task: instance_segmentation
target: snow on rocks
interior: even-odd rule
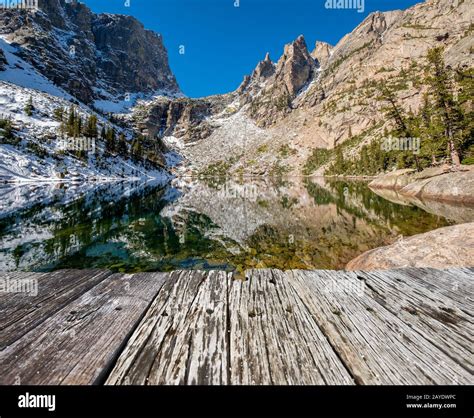
[[[40,181],[47,182],[56,181],[85,180],[100,181],[145,178],[167,178],[170,174],[158,169],[147,170],[141,165],[117,156],[104,156],[99,161],[96,154],[89,155],[87,161],[80,160],[66,151],[61,151],[60,143],[61,139],[58,134],[59,124],[53,117],[54,110],[60,107],[67,109],[72,105],[65,97],[57,97],[35,89],[18,86],[9,82],[0,81],[0,118],[11,120],[21,141],[19,145],[0,144],[0,180],[7,181],[23,182]],[[76,105],[78,114],[85,118],[94,113],[86,105]],[[30,98],[35,109],[31,116],[26,115],[24,109]],[[42,151],[38,154],[32,151],[31,144],[35,144]],[[98,141],[98,149],[104,153],[104,144]],[[100,124],[109,124],[104,119],[97,115]],[[122,131],[120,127],[116,127],[118,133]],[[130,132],[126,132],[127,138],[131,136]]]

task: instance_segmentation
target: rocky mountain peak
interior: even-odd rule
[[[204,99],[187,99],[175,104],[156,103],[143,110],[144,116],[136,119],[146,121],[145,130],[164,137],[171,136],[180,140],[180,150],[188,161],[193,161],[194,170],[222,166],[225,160],[233,167],[225,170],[236,173],[244,168],[254,174],[270,173],[281,168],[283,173],[287,169],[300,174],[310,160],[315,148],[331,149],[352,137],[359,148],[384,134],[384,128],[392,129],[384,113],[385,104],[379,97],[380,88],[387,82],[396,90],[401,107],[406,111],[418,108],[423,97],[422,70],[428,49],[441,45],[446,48],[447,61],[455,67],[461,64],[472,66],[472,14],[467,0],[452,8],[454,0],[430,0],[418,4],[404,11],[380,12],[372,13],[356,28],[340,40],[335,47],[325,42],[317,42],[314,50],[310,53],[302,36],[285,46],[282,56],[275,64],[268,54],[245,79],[236,92]],[[242,142],[249,149],[261,147],[269,150],[242,156]],[[193,147],[183,146],[193,142]]]
[[[240,102],[242,106],[250,104],[247,112],[261,127],[270,125],[291,111],[292,103],[304,86],[308,84],[313,80],[317,64],[308,51],[304,37],[300,35],[294,42],[285,45],[283,54],[275,65],[270,59],[269,54],[257,66],[251,77],[247,76],[237,91],[240,96]]]
[[[176,94],[181,93],[176,80],[169,67],[167,52],[160,35],[148,30],[136,19],[130,16],[106,14],[95,15],[85,4],[60,0],[39,0],[40,11],[35,12],[13,9],[0,9],[0,30],[7,42],[17,44],[17,54],[35,67],[40,73],[84,103],[92,103],[98,100],[123,100],[126,94],[151,94],[158,91],[163,93]]]
[[[139,21],[130,16],[103,14],[94,16],[92,28],[99,59],[98,66],[103,75],[103,79],[107,80],[110,85],[118,91],[133,92],[147,92],[162,90],[174,93],[179,92],[178,84],[168,65],[168,55],[163,43],[161,35],[145,29]]]
[[[237,93],[242,94],[251,90],[260,90],[260,84],[265,82],[273,76],[275,72],[275,65],[272,61],[268,52],[267,52],[263,61],[260,61],[250,76],[248,75],[245,76],[243,81],[237,90]]]
[[[384,13],[380,12],[374,12],[368,18],[366,23],[367,33],[374,32],[378,34],[379,35],[383,34],[387,28],[387,21],[385,16]]]
[[[251,78],[254,80],[261,81],[267,79],[273,75],[275,71],[275,66],[273,62],[272,62],[270,58],[269,53],[267,53],[264,60],[258,63],[258,64],[253,73]]]
[[[298,92],[310,79],[316,66],[316,64],[309,52],[303,35],[300,35],[295,41],[285,46],[283,55],[278,62],[276,68],[275,81],[278,83],[283,83],[286,87],[288,94],[293,98]]]
[[[333,47],[333,46],[325,42],[319,41],[317,41],[315,45],[315,49],[311,52],[311,57],[318,62],[319,66],[324,66],[330,58]]]

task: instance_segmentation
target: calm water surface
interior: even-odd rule
[[[168,271],[176,269],[219,269],[242,271],[249,268],[312,269],[342,269],[348,261],[367,250],[394,242],[401,237],[421,233],[458,222],[472,220],[471,208],[467,213],[444,207],[435,209],[408,205],[393,198],[388,200],[373,193],[365,183],[295,178],[283,181],[218,181],[176,180],[171,184],[135,183],[0,186],[0,270],[50,271],[67,268],[108,268],[119,272]]]

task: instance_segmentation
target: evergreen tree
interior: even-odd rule
[[[120,156],[125,157],[129,156],[128,155],[128,148],[126,138],[124,134],[122,132],[119,136],[117,147],[117,152]]]
[[[132,159],[136,162],[141,161],[143,156],[142,142],[142,138],[140,134],[134,138],[132,142],[131,151]]]
[[[75,131],[77,123],[76,121],[77,117],[75,108],[72,104],[69,109],[67,120],[65,127],[65,131],[69,137],[74,137],[76,136]]]
[[[397,134],[406,135],[408,131],[408,128],[405,122],[404,114],[402,109],[398,105],[397,100],[393,91],[388,87],[384,84],[382,84],[381,99],[386,101],[388,103],[388,107],[385,109],[387,117],[393,120],[395,125],[395,130]]]
[[[63,119],[65,111],[63,107],[59,107],[54,110],[53,115],[54,119],[59,122],[63,122]]]
[[[115,129],[110,127],[109,126],[106,130],[105,141],[106,139],[105,150],[108,154],[115,155],[116,151],[116,136]]]
[[[336,153],[335,160],[333,164],[330,168],[330,174],[346,174],[347,167],[345,159],[343,154],[342,147],[338,146],[337,148],[336,146]]]
[[[76,137],[81,136],[83,123],[82,118],[78,115],[76,118],[74,128],[74,135],[72,136]]]
[[[423,98],[423,102],[419,116],[419,133],[421,140],[421,152],[420,156],[427,161],[428,164],[435,165],[437,164],[439,160],[445,156],[445,150],[443,146],[444,140],[444,131],[441,123],[434,123],[435,117],[432,105],[429,100],[429,97],[426,93]]]
[[[357,169],[358,173],[356,174],[362,174],[362,175],[371,171],[370,169],[371,161],[369,156],[368,147],[369,146],[365,145],[361,148],[360,157],[360,164],[357,165],[358,171]]]
[[[413,114],[406,115],[402,108],[398,104],[394,92],[384,84],[382,86],[381,99],[385,100],[388,104],[386,111],[387,117],[393,120],[395,127],[393,134],[399,142],[404,138],[416,138],[416,136],[411,128],[414,124],[410,124],[410,118],[413,118]],[[402,151],[398,157],[398,168],[405,168],[410,166],[409,160],[414,160],[417,170],[421,172],[421,166],[419,162],[418,156],[406,151]]]
[[[26,115],[28,116],[32,116],[34,109],[32,98],[32,96],[30,96],[28,101],[26,105],[25,106],[24,110]]]
[[[460,127],[462,132],[461,146],[461,150],[463,158],[463,163],[474,164],[474,69],[473,67],[465,69],[456,69],[455,80],[458,86],[457,95],[458,105],[463,118],[463,122]]]
[[[89,138],[97,138],[98,135],[97,118],[95,115],[92,115],[87,118],[84,131],[84,135]]]
[[[15,137],[12,124],[11,119],[4,119],[2,114],[0,117],[0,143],[11,143],[15,138]]]
[[[453,78],[449,71],[445,65],[442,48],[438,47],[428,51],[428,75],[426,79],[430,90],[430,95],[434,98],[433,108],[438,122],[443,124],[445,140],[451,160],[453,165],[460,166],[460,158],[459,153],[462,143],[462,122],[463,116],[460,108],[454,97],[454,87]]]

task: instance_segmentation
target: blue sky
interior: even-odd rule
[[[284,45],[295,39],[301,34],[305,36],[309,49],[313,49],[316,39],[335,44],[347,33],[351,31],[371,12],[377,10],[383,11],[408,8],[420,0],[365,0],[363,14],[354,9],[343,10],[325,9],[326,0],[129,0],[130,7],[125,6],[126,0],[82,0],[96,13],[103,12],[133,15],[141,21],[146,28],[161,33],[168,50],[170,65],[183,92],[190,97],[198,97],[229,92],[238,87],[245,74],[249,74],[268,50],[274,62],[282,55]],[[185,54],[180,54],[180,45],[185,46]],[[240,3],[239,7],[235,7],[235,1]]]

